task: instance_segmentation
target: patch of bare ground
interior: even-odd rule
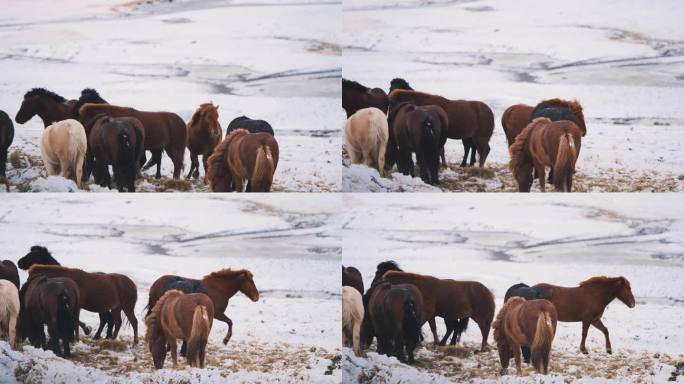
[[[330,55],[340,56],[342,52],[342,48],[340,44],[316,40],[311,42],[307,48],[308,51],[313,52]]]

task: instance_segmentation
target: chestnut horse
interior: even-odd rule
[[[576,124],[568,120],[553,122],[547,118],[537,118],[531,123],[518,135],[514,144],[509,148],[511,159],[509,166],[518,184],[520,192],[529,192],[534,178],[533,169],[539,178],[541,192],[545,192],[545,167],[551,167],[554,172],[553,185],[558,192],[572,192],[572,179],[575,172],[575,166],[581,147],[581,133]]]
[[[0,181],[4,183],[6,176],[6,167],[8,151],[10,145],[12,144],[14,136],[14,127],[12,121],[9,116],[5,112],[0,110]]]
[[[74,119],[67,119],[52,124],[46,128],[42,133],[40,141],[40,148],[43,162],[47,172],[48,176],[57,175],[73,180],[80,189],[83,185],[82,180],[83,167],[87,149],[87,138],[85,130],[81,123]]]
[[[227,344],[232,335],[232,320],[224,314],[227,307],[229,299],[239,291],[243,293],[254,302],[258,301],[259,297],[259,293],[254,283],[252,273],[244,269],[239,270],[224,269],[210,273],[200,280],[181,277],[173,275],[165,275],[157,279],[150,288],[149,293],[149,298],[147,306],[148,310],[147,317],[150,314],[152,309],[165,291],[168,284],[183,280],[190,282],[195,286],[203,288],[214,304],[214,311],[213,315],[215,319],[227,323],[229,328],[227,333],[223,340],[223,344]]]
[[[608,330],[602,322],[601,318],[606,306],[616,298],[621,301],[630,308],[635,308],[635,300],[631,290],[630,282],[624,277],[615,277],[597,276],[581,282],[578,287],[562,287],[543,283],[535,285],[534,288],[541,288],[548,292],[550,296],[549,300],[554,304],[558,313],[558,321],[565,322],[582,322],[582,338],[579,350],[584,354],[588,354],[585,346],[585,342],[590,324],[602,331],[605,336],[607,354],[611,354],[612,350]]]
[[[514,356],[518,375],[522,375],[521,364],[521,346],[525,346],[531,349],[531,360],[535,371],[539,373],[548,374],[549,359],[553,340],[555,335],[558,318],[554,305],[548,300],[540,299],[528,301],[521,297],[513,297],[502,307],[493,324],[493,336],[496,343],[502,367],[500,375],[505,375],[512,355]]]
[[[524,283],[520,283],[512,286],[506,291],[504,298],[504,303],[508,302],[508,300],[514,297],[521,297],[527,300],[544,299],[550,299],[549,293],[542,289],[530,287]],[[524,362],[529,363],[530,361],[530,351],[529,347],[523,346],[521,348]]]
[[[190,153],[191,163],[190,169],[187,178],[193,177],[198,179],[199,175],[199,163],[198,156],[202,155],[203,166],[206,174],[207,168],[207,160],[211,155],[215,147],[221,142],[222,136],[222,130],[218,120],[218,105],[214,106],[213,103],[203,103],[198,108],[193,115],[191,121],[187,124],[188,138],[187,146]]]
[[[381,88],[375,88],[371,89],[356,82],[342,78],[342,106],[345,110],[348,118],[350,117],[358,111],[365,108],[374,107],[386,114],[388,109],[389,103],[387,94]]]
[[[248,130],[251,133],[256,133],[261,132],[268,133],[274,135],[273,129],[269,123],[263,120],[252,119],[248,117],[243,115],[233,119],[229,124],[226,130],[226,136],[230,134],[233,131],[240,128]]]
[[[346,347],[352,347],[356,356],[361,356],[360,339],[361,328],[365,313],[362,296],[355,287],[348,286],[342,286],[342,345]]]
[[[15,117],[15,122],[19,124],[23,124],[30,120],[33,116],[37,115],[42,119],[45,128],[56,122],[72,118],[78,118],[74,114],[74,108],[77,102],[76,100],[67,100],[63,97],[51,91],[41,88],[33,88],[25,94],[20,108]]]
[[[350,286],[356,288],[362,296],[364,293],[364,286],[362,276],[359,270],[352,266],[346,267],[342,266],[342,286]]]
[[[4,279],[9,281],[13,283],[19,290],[20,287],[20,282],[17,267],[12,261],[8,260],[2,260],[0,263],[0,279]]]
[[[206,294],[200,293],[185,294],[177,290],[169,290],[158,300],[145,320],[146,330],[145,338],[152,356],[155,369],[162,369],[166,355],[168,346],[171,352],[173,367],[177,368],[177,340],[180,339],[187,343],[187,363],[192,367],[204,368],[207,341],[212,326],[214,309],[213,301]]]
[[[360,109],[347,119],[344,129],[345,140],[351,163],[354,164],[364,164],[370,168],[376,169],[382,177],[385,173],[385,158],[388,142],[388,124],[386,116],[380,109],[373,107]]]
[[[487,347],[487,340],[495,309],[494,297],[490,290],[481,283],[473,281],[457,281],[449,279],[440,279],[430,276],[398,271],[389,271],[384,274],[383,278],[394,284],[413,284],[421,291],[424,301],[422,320],[428,322],[436,345],[440,344],[436,329],[435,316],[441,317],[452,324],[457,320],[472,318],[479,326],[482,336],[481,350],[485,351]],[[449,329],[442,342],[445,343],[449,333]]]
[[[245,191],[245,180],[247,180],[246,187],[246,192],[270,192],[279,157],[279,149],[278,144],[274,137],[267,133],[251,133],[244,129],[238,129],[230,133],[215,149],[214,153],[208,160],[208,168],[206,177],[209,182],[211,190],[215,192]]]
[[[43,265],[37,264],[31,266],[28,270],[29,275],[36,274],[43,274],[49,277],[67,277],[75,281],[79,289],[82,309],[100,314],[110,311],[114,325],[112,339],[116,338],[122,324],[121,312],[123,311],[133,328],[134,336],[133,346],[137,344],[138,340],[137,318],[135,317],[134,310],[137,299],[137,287],[131,279],[124,275],[116,273],[88,272],[78,269],[69,268],[57,265]],[[101,317],[100,331],[103,326]]]
[[[524,104],[516,104],[506,109],[502,116],[501,120],[502,126],[506,136],[509,147],[514,143],[515,139],[522,131],[534,118],[541,117],[546,117],[553,121],[568,120],[574,122],[579,127],[582,132],[582,136],[586,136],[586,125],[581,104],[576,100],[571,101],[556,98],[540,101],[536,106],[532,106]]]
[[[402,102],[411,102],[417,105],[437,105],[445,111],[448,117],[447,138],[463,140],[464,156],[461,165],[466,167],[469,149],[476,150],[479,155],[479,166],[483,167],[490,150],[489,142],[494,128],[494,116],[492,110],[484,103],[480,101],[452,100],[439,96],[426,93],[408,90],[399,89],[394,91],[389,95],[390,109]],[[475,162],[475,153],[473,152],[470,163],[471,167]],[[442,154],[442,162],[446,166],[446,158]]]
[[[155,178],[161,178],[161,158],[163,149],[171,159],[174,167],[173,178],[178,179],[182,170],[187,137],[186,123],[177,114],[169,112],[151,112],[141,111],[131,108],[107,104],[100,104],[86,103],[80,108],[79,113],[81,121],[88,121],[98,114],[105,113],[113,117],[135,117],[144,125],[145,150],[152,152],[152,157],[142,169],[146,170],[157,164]]]

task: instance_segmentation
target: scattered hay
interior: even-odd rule
[[[486,179],[491,179],[495,177],[496,173],[494,169],[482,167],[465,167],[463,169],[465,174],[470,177],[474,177]]]
[[[16,169],[23,168],[22,166],[20,152],[18,150],[12,151],[9,156],[9,161],[13,168]]]

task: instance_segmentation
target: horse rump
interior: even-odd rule
[[[61,292],[58,297],[58,304],[56,321],[57,329],[59,333],[59,338],[65,341],[65,355],[68,356],[68,351],[67,342],[71,342],[74,341],[75,331],[77,326],[73,314],[73,309],[68,296],[65,292]]]
[[[204,361],[208,336],[211,329],[211,318],[205,305],[197,305],[194,310],[192,320],[191,332],[187,342],[187,358],[188,364],[192,367],[197,367],[204,368]]]
[[[575,167],[577,156],[577,146],[572,134],[566,131],[560,137],[556,160],[553,168],[554,174],[553,182],[554,186],[557,191],[570,192],[572,188],[572,177],[575,171]]]
[[[548,312],[541,312],[537,318],[535,335],[531,345],[531,360],[533,366],[537,372],[547,374],[548,370],[549,359],[552,342],[554,338],[555,333],[551,317]]]
[[[271,186],[273,181],[273,177],[277,164],[277,155],[272,152],[277,152],[277,142],[273,141],[275,144],[275,151],[272,151],[270,145],[267,143],[262,144],[257,148],[256,155],[255,164],[252,177],[250,184],[252,192],[270,192]]]
[[[421,309],[418,309],[415,301],[412,297],[408,297],[404,303],[404,313],[402,334],[403,336],[404,342],[408,355],[408,363],[413,363],[414,361],[413,352],[416,347],[422,338],[421,327],[422,323],[420,313]]]

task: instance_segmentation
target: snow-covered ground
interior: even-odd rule
[[[4,75],[0,83],[0,108],[14,118],[26,91],[35,87],[44,87],[69,99],[77,98],[83,88],[94,87],[110,103],[135,107],[142,110],[168,110],[178,114],[187,121],[200,103],[211,101],[220,105],[220,122],[224,129],[233,118],[242,115],[269,121],[275,130],[280,149],[280,160],[274,181],[274,191],[340,191],[339,148],[341,144],[338,120],[343,113],[340,109],[340,3],[315,0],[298,0],[285,2],[213,0],[209,1],[189,0],[178,1],[72,0],[67,1],[33,0],[29,2],[6,2],[0,16],[0,70]],[[44,126],[37,116],[24,125],[15,124],[15,139],[9,153],[17,152],[8,172],[10,191],[46,190],[30,183],[45,174],[37,143]],[[164,154],[162,169],[164,180],[156,182],[151,169],[139,187],[142,191],[176,190],[206,191],[204,182],[168,183],[173,168],[170,159]],[[64,183],[52,183],[57,190],[65,189]],[[185,174],[189,169],[189,155],[186,151]]]
[[[681,105],[684,94],[684,30],[681,26],[684,3],[677,0],[664,0],[645,4],[638,0],[579,1],[429,0],[346,0],[343,6],[343,76],[371,87],[380,87],[388,91],[390,80],[395,77],[405,78],[414,89],[442,95],[449,98],[483,100],[494,110],[496,124],[486,165],[491,171],[463,170],[459,166],[463,153],[461,141],[449,140],[446,147],[449,168],[441,172],[443,190],[470,191],[513,191],[518,189],[506,167],[509,157],[500,119],[506,107],[519,103],[533,104],[548,98],[578,99],[584,107],[588,132],[582,141],[575,186],[576,191],[680,191],[684,186],[684,168],[680,159],[684,138],[684,110]],[[343,168],[344,189],[358,191],[375,189],[359,183],[358,170]],[[394,179],[384,190],[423,190],[427,188]]]
[[[231,299],[226,313],[234,322],[232,339],[226,347],[220,342],[228,329],[225,323],[215,321],[211,332],[205,369],[189,369],[181,358],[179,370],[173,370],[168,356],[166,368],[155,372],[144,342],[132,348],[132,327],[125,322],[117,342],[95,341],[84,335],[72,350],[74,357],[68,361],[26,345],[13,352],[5,341],[0,341],[0,382],[66,383],[81,382],[100,383],[299,382],[340,383],[340,282],[339,266],[341,255],[339,195],[326,194],[264,195],[239,199],[234,196],[180,195],[152,195],[106,199],[100,195],[6,195],[0,208],[0,251],[3,259],[18,260],[35,244],[47,246],[57,260],[65,265],[91,271],[117,272],[129,276],[138,286],[138,300],[135,312],[139,322],[139,334],[144,336],[143,309],[147,302],[149,286],[161,275],[172,274],[199,278],[212,271],[227,267],[250,270],[260,294],[259,302],[253,302],[239,292]],[[98,323],[97,314],[81,311],[81,320],[94,328]],[[26,272],[20,271],[21,282],[26,280]]]
[[[588,356],[580,354],[581,325],[577,323],[559,323],[551,358],[551,373],[547,377],[535,375],[530,367],[523,365],[524,375],[518,378],[511,367],[507,377],[499,377],[499,359],[490,333],[490,352],[477,353],[481,337],[477,325],[471,322],[458,347],[433,347],[429,327],[422,328],[427,340],[419,347],[415,367],[402,364],[395,359],[369,352],[367,359],[355,357],[350,348],[343,349],[343,382],[397,383],[401,382],[604,383],[661,383],[670,379],[684,383],[684,278],[684,208],[677,194],[646,195],[638,194],[549,196],[531,194],[522,200],[518,194],[438,195],[426,194],[386,195],[381,199],[362,194],[342,196],[346,211],[343,216],[343,265],[357,267],[362,273],[366,288],[370,285],[378,262],[395,259],[404,270],[446,278],[480,281],[493,291],[499,311],[505,292],[511,285],[522,282],[532,285],[543,282],[572,287],[593,275],[624,276],[629,279],[637,304],[633,310],[616,300],[607,307],[602,319],[610,332],[614,355],[606,354],[603,334],[592,326],[587,339]],[[438,335],[444,336],[445,326],[438,320]]]

